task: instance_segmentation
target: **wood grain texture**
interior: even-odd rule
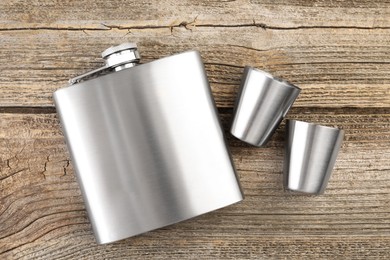
[[[197,1],[187,0],[179,1],[169,0],[153,1],[149,0],[137,1],[122,0],[118,1],[108,1],[102,0],[90,1],[65,1],[33,0],[28,2],[15,0],[0,3],[1,12],[0,16],[1,28],[7,29],[30,28],[66,28],[77,29],[81,28],[106,29],[113,27],[128,28],[165,27],[185,25],[195,21],[197,26],[232,26],[253,25],[276,28],[326,27],[390,28],[390,13],[388,0],[375,2],[364,0],[343,1],[307,0],[296,0],[292,1],[284,0],[257,0]]]
[[[390,39],[389,30],[329,29],[306,29],[282,31],[278,30],[266,30],[257,27],[225,28],[202,27],[191,30],[180,27],[172,30],[168,28],[152,29],[123,30],[95,31],[58,31],[54,30],[0,31],[0,44],[7,50],[0,53],[0,58],[9,62],[0,63],[0,106],[53,106],[51,92],[67,84],[67,79],[101,66],[100,51],[111,45],[127,41],[135,41],[139,43],[143,62],[147,62],[158,58],[190,49],[201,51],[218,107],[232,107],[244,66],[249,65],[263,69],[284,78],[301,87],[303,91],[295,105],[305,107],[390,107],[390,52],[388,46]]]
[[[359,0],[350,1],[262,0],[213,1],[209,0],[115,1],[24,1],[0,1],[0,151],[0,259],[265,259],[390,259],[390,2]],[[52,102],[52,92],[65,85],[68,79],[101,66],[100,52],[108,47],[127,41],[139,42],[143,63],[189,49],[195,49],[201,52],[233,157],[246,197],[243,202],[181,223],[108,245],[98,246],[95,242]],[[282,190],[284,122],[266,148],[254,148],[232,137],[228,132],[232,109],[243,69],[247,65],[258,67],[290,81],[304,89],[287,117],[343,128],[346,132],[344,143],[326,193],[320,196],[299,196]]]

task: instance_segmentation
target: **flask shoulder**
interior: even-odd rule
[[[178,73],[182,70],[190,67],[193,69],[198,68],[204,72],[204,67],[201,56],[199,52],[195,50],[191,50],[161,58],[147,63],[141,64],[137,66],[120,71],[111,73],[94,78],[57,89],[53,94],[53,98],[56,100],[68,92],[73,93],[73,89],[81,86],[88,85],[88,88],[93,88],[94,85],[101,85],[99,84],[95,84],[106,78],[112,79],[114,75],[119,75],[124,73],[129,74],[133,76],[133,78],[136,77],[139,72],[148,71],[151,73],[150,67],[155,69],[159,67],[163,70],[160,72],[165,72],[169,70],[174,70],[176,69]],[[152,73],[160,74],[156,71]]]
[[[175,54],[161,58],[151,62],[150,63],[154,63],[164,62],[168,60],[180,60],[193,59],[202,62],[200,53],[196,50],[191,50],[187,51]],[[150,64],[148,63],[145,63],[140,66],[148,64]]]
[[[136,67],[132,68],[134,73],[147,71],[152,74],[165,74],[166,76],[170,75],[187,74],[190,72],[194,72],[199,71],[205,74],[204,65],[200,53],[197,51],[192,50],[176,54],[158,59],[148,63],[142,64]]]

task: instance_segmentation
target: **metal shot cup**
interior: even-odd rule
[[[313,194],[320,194],[324,193],[326,187],[336,160],[336,158],[340,149],[344,135],[344,131],[339,129],[295,120],[287,120],[286,127],[286,141],[284,165],[283,175],[284,179],[284,185],[285,189]]]
[[[252,67],[245,67],[240,89],[236,102],[234,114],[231,129],[232,135],[243,141],[258,147],[264,146],[268,141],[298,96],[301,90],[297,87],[281,79],[274,77],[270,74]]]

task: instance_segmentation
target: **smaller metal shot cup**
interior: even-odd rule
[[[342,143],[344,135],[344,131],[339,129],[295,120],[287,120],[286,125],[286,140],[284,166],[283,174],[284,180],[284,187],[289,190],[312,194],[320,194],[324,193]]]

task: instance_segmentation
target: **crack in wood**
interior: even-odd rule
[[[18,173],[28,170],[29,170],[31,169],[27,167],[22,169],[21,169],[15,172],[13,172],[8,175],[1,178],[0,177],[0,181],[6,180],[7,179],[13,176]]]
[[[0,113],[7,114],[51,114],[56,113],[56,110],[54,106],[49,107],[47,106],[7,106],[3,107],[0,107]]]
[[[67,174],[67,169],[70,165],[70,160],[69,159],[65,159],[67,160],[63,160],[66,162],[64,166],[63,165],[63,169],[64,173],[63,176],[66,176]]]
[[[6,162],[7,167],[8,169],[12,169],[9,163],[9,160],[11,159],[7,159]]]
[[[326,107],[292,107],[291,111],[295,111],[296,114],[313,113],[313,114],[320,113],[325,110],[327,113],[336,115],[341,114],[350,115],[357,114],[359,115],[364,113],[365,114],[381,114],[386,115],[390,114],[390,108],[366,108],[344,107],[336,108]],[[230,114],[233,112],[234,108],[221,107],[217,109],[220,114]]]
[[[50,161],[50,156],[49,154],[46,158],[46,160],[44,164],[43,171],[42,171],[39,173],[44,176],[43,177],[46,181],[46,176],[45,172],[47,171],[47,165]]]
[[[172,31],[173,28],[184,28],[188,30],[192,31],[192,27],[229,28],[254,27],[258,27],[267,30],[292,30],[315,29],[346,29],[369,30],[389,30],[390,26],[353,26],[341,25],[337,26],[329,25],[317,25],[309,26],[305,25],[284,27],[278,26],[273,26],[262,23],[252,22],[254,23],[230,24],[196,24],[196,18],[192,21],[182,21],[176,24],[170,25],[155,25],[135,26],[115,25],[111,25],[103,23],[99,23],[105,28],[89,27],[74,27],[68,26],[60,27],[58,26],[54,27],[48,26],[26,27],[8,27],[0,28],[0,31],[12,31],[35,30],[44,30],[67,31],[81,31],[87,34],[87,31],[108,31],[113,29],[130,31],[128,30],[138,30],[163,29],[169,29]]]
[[[338,108],[332,107],[295,107],[294,110],[304,112],[308,112],[317,113],[321,111],[328,111],[326,112],[332,111],[337,114],[362,113],[362,111],[368,114],[386,114],[390,113],[390,108],[377,107],[361,107],[363,108],[355,107],[336,107]],[[0,114],[56,114],[56,107],[49,107],[45,106],[43,107],[37,106],[17,106],[19,107],[12,106],[7,107],[0,107]],[[233,107],[217,107],[219,114],[231,114],[233,111]],[[8,167],[10,163],[6,161]]]

